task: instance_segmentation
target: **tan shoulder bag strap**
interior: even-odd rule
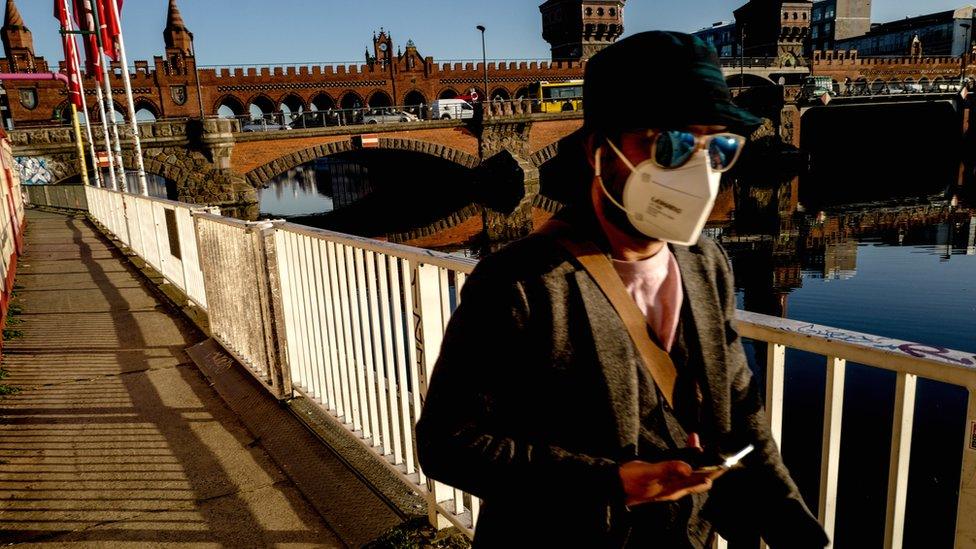
[[[597,283],[611,303],[624,323],[649,372],[668,403],[673,409],[673,398],[677,374],[674,364],[669,355],[652,340],[648,333],[648,326],[646,318],[630,295],[610,261],[603,252],[590,242],[577,242],[562,235],[553,235],[558,243],[572,253]]]

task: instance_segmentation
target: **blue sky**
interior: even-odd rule
[[[316,62],[362,61],[374,30],[384,27],[390,30],[396,44],[402,45],[412,37],[422,55],[443,59],[472,59],[481,57],[481,38],[474,26],[481,24],[487,27],[486,35],[488,58],[511,59],[546,59],[549,55],[548,45],[541,39],[541,16],[537,8],[541,0],[494,0],[490,2],[467,2],[455,0],[432,0],[413,2],[386,0],[272,0],[177,0],[188,27],[195,35],[201,65],[278,64]],[[626,33],[655,29],[691,31],[731,17],[732,11],[746,0],[630,0],[625,7]],[[128,0],[122,13],[129,60],[150,59],[164,50],[162,35],[169,0]],[[52,61],[62,59],[51,0],[15,0],[33,34],[36,52]],[[873,0],[873,21],[880,22],[956,8],[967,3],[963,0]]]

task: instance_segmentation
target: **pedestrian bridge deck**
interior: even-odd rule
[[[0,400],[0,543],[23,542],[58,545],[75,542],[117,546],[171,542],[230,547],[286,545],[339,547],[348,545],[315,510],[214,391],[183,350],[205,337],[158,301],[142,276],[84,218],[32,211],[28,215],[27,254],[21,258],[15,309],[20,308],[4,351],[4,367],[10,374],[4,382],[21,390]]]

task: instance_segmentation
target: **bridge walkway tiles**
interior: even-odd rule
[[[21,258],[17,279],[18,334],[5,345],[3,361],[10,376],[3,382],[20,388],[20,393],[0,399],[0,544],[21,543],[32,546],[142,547],[168,545],[208,547],[347,547],[213,390],[183,350],[204,338],[157,301],[138,273],[83,218],[28,211],[27,254]]]

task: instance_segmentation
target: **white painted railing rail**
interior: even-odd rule
[[[90,215],[207,310],[213,336],[282,399],[297,393],[310,399],[352,432],[385,465],[427,496],[433,524],[454,524],[470,534],[478,517],[479,499],[426,478],[418,467],[414,443],[414,425],[447,322],[457,303],[460,290],[476,262],[439,253],[280,222],[247,223],[199,211],[200,207],[88,188]],[[767,344],[766,408],[775,439],[781,440],[787,348],[823,355],[826,378],[819,517],[830,534],[835,529],[845,372],[848,361],[896,373],[897,384],[890,458],[885,547],[902,548],[916,385],[919,377],[964,387],[969,395],[963,446],[955,539],[956,547],[976,547],[976,358],[973,354],[739,311],[736,326],[743,337]]]
[[[747,312],[737,310],[737,329],[743,337],[768,343],[766,409],[776,440],[780,440],[782,424],[785,350],[790,348],[822,355],[825,361],[826,381],[819,509],[819,519],[832,537],[836,519],[836,503],[840,454],[840,443],[846,362],[852,362],[896,373],[895,405],[890,458],[884,548],[902,548],[916,389],[918,377],[964,387],[968,392],[966,428],[960,439],[963,445],[961,480],[956,517],[955,547],[976,547],[976,353],[969,353]]]
[[[29,204],[40,206],[45,206],[65,209],[88,210],[86,191],[86,187],[82,185],[27,185],[22,188],[28,195]]]
[[[174,285],[186,294],[189,299],[202,309],[207,310],[207,297],[203,283],[203,275],[197,249],[196,234],[191,213],[212,211],[213,208],[123,193],[89,186],[85,187],[90,215],[103,226],[117,239],[128,247]]]

